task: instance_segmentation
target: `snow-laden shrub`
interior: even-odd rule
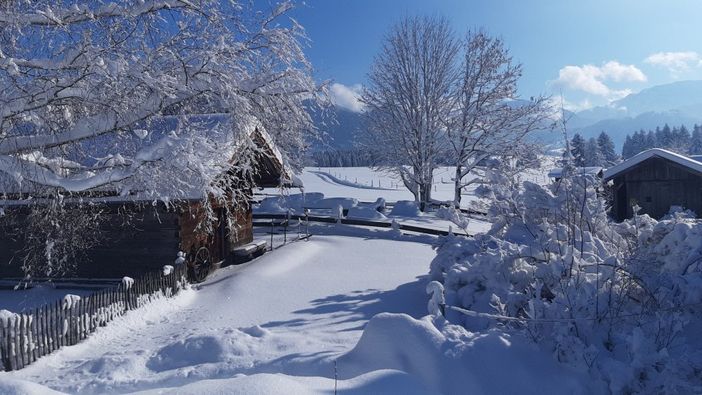
[[[460,210],[452,206],[446,207],[440,207],[436,212],[436,217],[452,222],[457,225],[461,229],[466,230],[470,224],[470,220],[467,216],[462,214]]]
[[[473,317],[449,310],[446,316],[470,330],[481,330],[493,327],[521,331],[554,355],[557,360],[590,372],[595,377],[605,380],[613,392],[693,392],[702,388],[702,352],[694,337],[685,338],[686,332],[702,324],[700,310],[702,299],[702,224],[683,213],[674,213],[659,222],[643,214],[620,224],[609,221],[600,181],[590,176],[566,177],[549,187],[527,182],[522,184],[497,172],[489,172],[489,182],[477,191],[490,202],[489,214],[494,224],[491,230],[472,239],[449,236],[440,239],[436,245],[437,255],[431,265],[431,279],[444,283],[447,304],[484,314]],[[494,315],[521,319],[494,318]]]

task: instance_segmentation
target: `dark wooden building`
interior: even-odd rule
[[[612,214],[615,219],[620,221],[633,216],[632,206],[637,205],[642,208],[640,213],[649,215],[657,220],[667,214],[672,206],[677,206],[694,211],[698,216],[702,214],[702,163],[689,157],[678,154],[662,149],[655,148],[642,152],[623,162],[606,170],[604,174],[604,182],[611,181]]]
[[[248,201],[233,202],[229,210],[234,216],[233,226],[227,226],[228,221],[224,220],[225,210],[221,207],[211,207],[220,219],[214,225],[214,231],[210,233],[201,232],[198,227],[205,214],[203,199],[197,198],[183,200],[175,204],[154,203],[150,201],[109,196],[94,199],[103,211],[100,224],[100,240],[99,244],[85,252],[85,257],[81,259],[73,272],[61,274],[63,277],[120,279],[124,276],[134,277],[173,264],[180,251],[185,252],[188,263],[192,263],[197,256],[211,263],[232,262],[236,249],[253,241],[252,208]],[[5,206],[5,211],[12,211],[13,223],[2,222],[0,229],[0,279],[17,279],[24,276],[22,268],[23,240],[26,235],[22,233],[21,221],[25,219],[29,209],[18,200],[9,208]],[[286,184],[290,185],[293,176],[284,168],[280,154],[272,144],[269,136],[261,128],[255,127],[249,135],[257,147],[255,186],[260,187],[276,187]],[[123,214],[125,210],[130,213],[128,222]]]

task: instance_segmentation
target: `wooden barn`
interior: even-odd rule
[[[606,170],[604,174],[604,182],[611,182],[612,194],[612,216],[619,221],[633,217],[632,207],[637,204],[641,209],[640,213],[649,215],[657,220],[667,214],[672,206],[677,206],[694,211],[698,216],[702,214],[702,163],[692,158],[662,149],[655,148],[642,152],[623,162]]]
[[[122,197],[110,194],[104,197],[92,198],[104,213],[100,225],[100,243],[88,250],[73,272],[60,274],[64,277],[120,279],[124,276],[138,276],[146,272],[160,269],[165,265],[173,265],[180,252],[186,252],[185,263],[192,266],[192,276],[203,278],[215,265],[237,263],[262,250],[265,244],[253,244],[252,209],[249,201],[233,202],[229,208],[235,215],[234,225],[229,227],[224,219],[225,211],[223,207],[211,206],[220,219],[215,223],[214,232],[207,234],[196,228],[204,216],[203,199],[198,197],[182,200],[175,204],[166,204],[136,197]],[[23,228],[16,223],[25,219],[29,209],[20,199],[14,202],[5,201],[4,212],[13,211],[12,220],[0,223],[0,279],[18,279],[23,277],[22,258],[25,235],[16,231]],[[280,154],[265,131],[257,125],[248,133],[257,148],[255,186],[260,187],[277,187],[283,185],[292,185],[293,176],[284,168]],[[131,213],[127,222],[122,214],[126,209]]]

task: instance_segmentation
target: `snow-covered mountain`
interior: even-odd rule
[[[627,134],[632,133],[641,129],[648,130],[665,124],[674,125],[685,125],[690,129],[695,123],[702,124],[702,81],[681,81],[673,83],[651,87],[637,93],[631,94],[606,106],[602,106],[578,112],[570,118],[569,125],[572,132],[579,132],[585,137],[592,137],[604,131],[611,135],[616,145],[620,148]]]
[[[336,106],[327,113],[314,115],[315,123],[323,135],[322,140],[314,142],[312,147],[313,151],[332,149],[337,149],[346,150],[352,148],[362,124],[362,114],[340,107]]]
[[[702,80],[682,81],[651,87],[625,97],[606,106],[601,106],[575,113],[566,111],[566,115],[569,119],[568,125],[570,134],[581,133],[585,138],[597,136],[600,132],[605,131],[611,136],[619,151],[626,135],[642,129],[647,130],[668,124],[672,126],[686,125],[689,130],[695,123],[702,124]],[[335,121],[319,119],[317,124],[328,136],[323,143],[315,143],[314,148],[323,150],[331,147],[337,149],[347,149],[351,147],[357,133],[362,126],[361,114],[338,107],[334,109]],[[560,143],[562,138],[561,132],[542,131],[534,134],[535,139],[548,144]]]

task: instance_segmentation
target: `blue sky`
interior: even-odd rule
[[[650,86],[681,80],[702,78],[702,2],[690,0],[655,1],[651,0],[596,0],[580,1],[558,0],[491,0],[307,0],[294,11],[294,16],[305,27],[312,42],[308,52],[319,79],[333,79],[337,84],[333,90],[340,104],[358,110],[351,97],[365,78],[385,34],[396,21],[407,15],[438,15],[447,17],[459,33],[475,27],[485,28],[492,34],[503,38],[515,59],[523,64],[524,74],[520,84],[520,94],[525,97],[541,93],[558,95],[562,92],[568,106],[575,110],[603,104]]]

